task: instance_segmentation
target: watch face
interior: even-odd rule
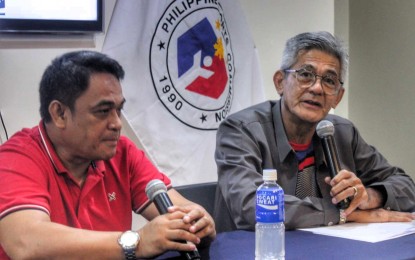
[[[126,231],[128,232],[124,232],[120,238],[120,243],[125,246],[133,246],[137,244],[139,237],[138,233],[136,232],[130,231]]]

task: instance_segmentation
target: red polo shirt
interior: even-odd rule
[[[169,178],[158,171],[154,165],[147,159],[143,151],[139,150],[130,140],[125,137],[120,138],[115,156],[109,160],[92,162],[88,170],[87,177],[82,188],[73,180],[55,152],[43,126],[43,121],[38,126],[31,129],[24,129],[16,134],[8,141],[0,147],[0,219],[15,211],[25,209],[39,209],[50,215],[51,221],[78,228],[103,231],[123,231],[131,229],[132,216],[131,211],[139,213],[149,204],[145,191],[146,184],[153,179],[160,179],[170,188],[171,182]],[[4,253],[0,247],[0,260]]]

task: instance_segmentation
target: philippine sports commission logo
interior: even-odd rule
[[[167,8],[159,20],[151,41],[150,54],[150,71],[154,87],[159,99],[172,115],[185,124],[196,129],[207,130],[216,130],[219,124],[227,115],[232,105],[233,91],[233,81],[235,70],[230,36],[228,31],[224,13],[219,1],[174,1]]]

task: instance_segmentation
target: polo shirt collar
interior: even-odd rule
[[[97,169],[98,172],[105,173],[105,164],[103,160],[97,160],[99,161],[94,161],[91,163],[95,169]]]
[[[67,169],[64,166],[56,153],[52,143],[47,134],[44,122],[45,121],[41,120],[38,127],[41,139],[41,141],[47,153],[49,158],[53,165],[57,173],[67,173]]]
[[[42,144],[46,151],[57,173],[61,174],[68,173],[68,171],[61,161],[57,154],[49,137],[46,131],[44,122],[45,121],[41,120],[38,126]],[[100,161],[93,162],[91,163],[92,167],[98,170],[98,172],[104,173],[105,171],[105,165],[103,161],[99,160]]]

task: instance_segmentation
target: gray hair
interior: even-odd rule
[[[340,78],[342,82],[346,77],[348,65],[348,54],[346,49],[341,41],[330,33],[323,31],[319,32],[308,32],[299,34],[289,39],[286,43],[282,59],[281,68],[279,69],[284,70],[289,69],[297,62],[299,53],[304,50],[307,51],[315,49],[320,50],[324,52],[332,55],[338,59],[340,63],[341,72]]]

